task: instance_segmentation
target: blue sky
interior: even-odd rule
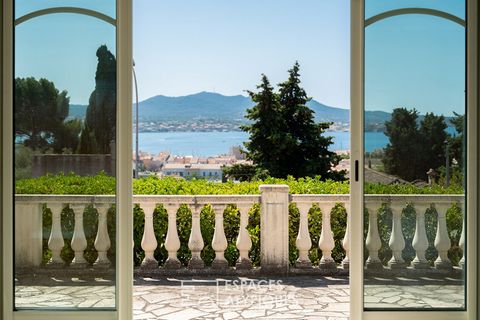
[[[181,0],[134,0],[134,53],[141,100],[159,94],[174,96],[204,91],[211,91],[231,95],[254,89],[262,73],[267,74],[274,85],[283,80],[296,59],[301,63],[303,84],[309,95],[326,104],[339,107],[349,107],[349,13],[349,0],[238,0],[234,1],[216,0],[195,1]],[[412,15],[385,20],[369,27],[366,32],[366,109],[390,111],[395,106],[415,107],[423,113],[429,111],[448,114],[453,110],[461,112],[464,107],[464,30],[451,22],[432,17]],[[16,76],[45,77],[55,82],[57,88],[68,90],[72,103],[86,104],[93,88],[96,64],[95,49],[104,44],[115,51],[115,32],[112,26],[89,17],[69,14],[56,14],[35,19],[16,27]],[[421,6],[440,9],[464,18],[464,0],[367,0],[366,16],[402,6]],[[17,0],[16,17],[40,8],[65,5],[65,0]],[[69,0],[68,5],[86,7],[114,16],[115,9],[113,0]]]
[[[155,94],[182,95],[202,91],[213,91],[229,95],[244,94],[244,90],[254,90],[260,79],[261,73],[265,73],[274,85],[286,79],[288,70],[297,59],[300,63],[303,82],[308,94],[328,104],[348,108],[349,92],[349,1],[289,0],[241,0],[233,1],[217,0],[199,1],[177,0],[162,1],[154,0],[134,1],[134,54],[136,58],[141,97],[147,97]]]
[[[382,20],[366,28],[365,36],[365,109],[370,110],[380,110],[389,111],[395,107],[417,108],[421,113],[430,112],[451,116],[453,111],[464,114],[465,102],[465,29],[461,26],[448,20],[426,15],[405,15]],[[402,7],[426,7],[444,11],[455,15],[461,18],[465,19],[465,5],[463,0],[404,0],[400,1],[382,0],[367,0],[366,5],[366,18],[385,11]]]

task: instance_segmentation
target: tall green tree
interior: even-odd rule
[[[111,153],[111,145],[115,139],[116,117],[116,61],[115,57],[108,49],[106,45],[102,45],[98,49],[96,53],[98,60],[97,68],[95,78],[95,88],[90,97],[83,129],[81,134],[79,148],[79,153],[88,154],[107,154]]]
[[[287,174],[297,177],[301,177],[319,175],[325,178],[331,178],[338,179],[345,176],[331,170],[332,166],[337,165],[340,159],[334,152],[328,150],[328,147],[333,143],[332,138],[324,136],[325,131],[330,127],[331,123],[315,123],[314,116],[314,112],[305,104],[310,100],[305,91],[300,85],[300,66],[297,61],[289,71],[289,75],[288,80],[279,84],[279,100],[282,107],[282,113],[287,125],[286,129],[293,139],[293,145],[289,147],[283,157],[282,166]]]
[[[448,135],[446,131],[447,126],[443,115],[438,116],[428,112],[420,124],[420,131],[422,147],[418,152],[420,152],[422,156],[422,160],[420,165],[418,174],[421,179],[426,180],[426,173],[430,168],[435,169],[445,165],[446,156],[445,153]]]
[[[65,122],[69,112],[69,99],[67,91],[59,91],[55,86],[53,82],[43,78],[38,80],[32,77],[15,79],[15,108],[14,112],[15,116],[15,132],[16,136],[22,139],[24,145],[32,149],[43,151],[47,149],[52,149],[56,152],[61,152],[66,148],[73,150],[77,147],[79,130],[75,130],[73,123],[69,121]],[[68,135],[68,139],[64,138]]]
[[[448,138],[446,130],[447,126],[444,117],[435,115],[428,112],[418,125],[418,111],[414,109],[410,110],[403,108],[398,108],[393,111],[391,120],[386,122],[386,130],[385,134],[389,137],[389,144],[386,145],[384,156],[382,160],[387,173],[396,175],[408,181],[412,181],[417,179],[426,180],[427,178],[426,172],[430,169],[437,169],[445,164],[445,144]]]
[[[417,127],[418,111],[414,109],[409,111],[405,108],[397,108],[393,110],[391,120],[385,123],[386,128],[385,135],[390,139],[385,149],[384,157],[382,160],[386,172],[392,174],[396,175],[406,180],[411,181],[418,178],[417,169],[421,160],[420,155],[419,131]]]
[[[465,116],[454,112],[454,118],[450,119],[450,123],[454,126],[456,133],[455,135],[449,137],[450,154],[450,158],[456,160],[461,168],[463,168],[464,162],[463,164],[464,159],[465,147],[466,144],[464,132],[465,124]]]
[[[256,104],[253,108],[247,110],[247,118],[253,122],[249,125],[243,126],[242,129],[250,134],[250,139],[245,145],[247,152],[247,157],[261,170],[267,170],[270,175],[274,177],[284,178],[290,175],[296,177],[314,176],[318,175],[324,178],[342,179],[345,175],[331,170],[332,166],[336,165],[340,159],[336,154],[328,150],[333,138],[322,136],[331,123],[314,123],[314,112],[305,105],[310,100],[301,85],[298,61],[289,72],[288,80],[279,84],[279,94],[275,93],[266,76],[262,75],[262,82],[257,88],[261,90],[257,93],[249,92],[252,99]]]
[[[284,169],[282,165],[283,156],[289,147],[293,145],[293,139],[286,131],[287,125],[282,113],[282,108],[278,101],[278,97],[274,92],[267,77],[262,75],[261,83],[257,86],[258,92],[248,92],[255,106],[247,110],[246,118],[252,121],[251,124],[242,126],[241,129],[249,133],[250,135],[249,141],[244,143],[247,150],[247,158],[251,160],[260,168],[268,171],[269,174],[276,177],[284,175]]]

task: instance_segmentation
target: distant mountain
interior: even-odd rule
[[[140,120],[145,121],[157,121],[195,119],[238,120],[244,120],[245,111],[254,105],[250,98],[242,95],[231,96],[227,96],[216,93],[206,92],[199,93],[185,96],[175,97],[170,97],[161,95],[150,98],[139,103],[140,115]],[[330,107],[322,104],[314,100],[310,100],[307,104],[315,113],[316,121],[349,122],[349,110],[345,109]]]
[[[69,109],[69,114],[67,119],[81,119],[83,120],[85,118],[87,106],[86,105],[70,104]]]
[[[245,110],[253,105],[252,101],[247,97],[241,95],[231,96],[225,96],[217,93],[203,92],[185,96],[171,97],[160,95],[150,98],[139,103],[139,116],[140,121],[158,121],[202,119],[227,120],[243,120]]]
[[[242,95],[228,96],[216,93],[208,92],[201,92],[199,93],[176,97],[172,97],[161,95],[155,96],[140,102],[139,105],[140,122],[159,122],[195,120],[207,119],[222,122],[244,122],[246,110],[254,105],[250,98]],[[349,110],[325,105],[315,100],[311,100],[307,104],[315,113],[315,121],[322,122],[349,123]],[[379,111],[367,111],[365,117],[366,127],[367,131],[375,131],[382,130],[384,122],[390,119],[390,113]],[[87,106],[81,105],[70,105],[70,109],[69,118],[77,118],[84,119]]]

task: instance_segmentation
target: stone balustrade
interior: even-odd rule
[[[211,195],[206,196],[136,195],[132,201],[144,211],[144,225],[141,245],[144,255],[140,268],[144,270],[164,269],[172,271],[183,267],[177,256],[181,243],[177,227],[177,211],[183,205],[191,210],[191,227],[188,245],[191,255],[187,268],[193,270],[200,270],[206,268],[201,254],[206,244],[201,232],[200,215],[201,209],[208,205],[214,210],[215,222],[213,238],[210,244],[216,254],[211,266],[211,270],[251,270],[253,265],[249,255],[253,243],[247,228],[249,211],[255,205],[260,205],[260,266],[262,270],[277,272],[288,272],[294,270],[322,270],[326,272],[337,270],[347,270],[349,266],[350,219],[346,219],[345,233],[340,242],[343,249],[343,261],[335,261],[332,255],[335,245],[335,236],[332,230],[332,208],[342,205],[350,216],[349,195],[290,195],[288,186],[270,185],[261,185],[261,195]],[[366,270],[416,269],[427,270],[452,270],[453,266],[447,254],[452,245],[446,220],[447,210],[455,204],[462,209],[463,195],[365,195],[366,235],[365,245],[368,253],[365,264]],[[96,268],[107,268],[112,265],[107,256],[112,240],[108,234],[107,212],[114,206],[115,196],[33,195],[17,195],[15,205],[15,258],[18,267],[40,267],[42,263],[42,232],[42,213],[45,207],[50,209],[52,221],[48,241],[48,248],[51,252],[51,258],[44,268],[70,267],[75,269]],[[236,205],[239,217],[238,236],[235,243],[239,256],[234,268],[229,267],[224,254],[228,245],[224,227],[224,211],[229,204]],[[91,265],[85,260],[84,253],[88,245],[84,229],[84,212],[87,207],[95,209],[99,215],[94,246],[99,258]],[[313,206],[321,211],[321,230],[318,235],[318,248],[321,253],[319,264],[313,266],[309,256],[313,243],[309,229],[309,212]],[[64,261],[60,253],[66,244],[62,230],[61,211],[67,207],[73,210],[74,224],[70,245],[75,254],[71,261]],[[298,253],[298,259],[292,267],[289,261],[289,206],[293,202],[299,210],[298,232],[295,243]],[[158,205],[162,205],[168,216],[167,232],[162,240],[154,231],[154,211]],[[415,209],[414,238],[409,240],[403,235],[404,210],[408,207]],[[382,242],[379,226],[379,212],[391,211],[391,223],[388,227],[389,236],[388,243]],[[429,243],[425,217],[428,208],[436,209],[435,243]],[[153,255],[161,242],[168,253],[168,259],[161,266]],[[408,265],[403,256],[408,241],[416,255]],[[433,244],[438,255],[431,267],[426,258],[426,252]],[[392,258],[385,264],[378,252],[387,245]],[[464,224],[458,246],[463,250],[465,245]],[[463,267],[464,257],[459,261],[459,267]]]

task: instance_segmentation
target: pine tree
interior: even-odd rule
[[[247,150],[247,158],[253,161],[260,169],[267,170],[269,174],[275,177],[279,177],[284,175],[282,164],[283,155],[289,147],[293,145],[292,138],[287,134],[286,125],[278,99],[267,77],[262,75],[261,84],[257,86],[258,92],[248,92],[255,106],[247,110],[246,118],[252,121],[251,124],[242,126],[241,129],[251,134],[249,141],[244,143]]]
[[[445,130],[447,127],[444,117],[435,115],[432,113],[427,113],[418,127],[418,113],[415,109],[409,110],[402,108],[398,108],[393,111],[391,120],[386,122],[386,130],[385,134],[389,137],[389,143],[385,149],[383,161],[385,172],[396,175],[408,181],[412,181],[417,179],[426,180],[427,178],[426,172],[431,168],[436,170],[445,164],[445,143],[448,139],[448,135]]]
[[[104,44],[98,48],[97,53],[98,61],[95,79],[96,84],[95,88],[90,97],[83,130],[80,138],[79,153],[86,154],[108,154],[111,152],[110,148],[115,139],[116,117],[116,60],[114,56]]]
[[[392,174],[396,175],[406,180],[410,181],[417,179],[416,168],[419,164],[420,160],[419,153],[420,148],[419,137],[420,135],[417,126],[418,111],[414,109],[410,111],[405,108],[397,108],[393,110],[391,120],[385,123],[386,128],[385,135],[389,138],[389,142],[386,147],[384,157],[382,160],[386,172]]]
[[[426,179],[426,173],[430,168],[435,169],[445,165],[446,158],[445,156],[446,144],[448,137],[446,130],[447,126],[445,122],[445,119],[442,115],[438,116],[431,113],[427,113],[421,122],[419,132],[421,136],[420,140],[422,144],[421,150],[417,150],[422,154],[422,161],[416,172],[417,178],[424,180]]]
[[[294,143],[287,151],[284,155],[282,166],[285,169],[284,176],[288,174],[297,177],[313,176],[318,175],[325,178],[341,179],[345,174],[334,172],[330,169],[340,161],[339,157],[333,152],[327,149],[332,143],[332,137],[325,137],[324,134],[332,123],[315,123],[314,118],[314,112],[305,104],[310,100],[305,91],[300,85],[301,82],[299,73],[300,67],[297,61],[289,72],[289,77],[287,81],[279,84],[279,100],[282,107],[283,117],[287,124],[287,132],[292,136]]]
[[[78,146],[78,132],[71,121],[64,122],[69,113],[69,99],[67,91],[60,91],[55,87],[54,83],[46,79],[41,79],[37,80],[32,77],[27,78],[15,78],[15,134],[22,138],[24,145],[35,150],[44,151],[47,149],[53,149],[53,151],[59,153],[66,148],[73,150]]]
[[[262,76],[262,82],[257,88],[261,90],[257,93],[248,92],[256,105],[252,108],[247,110],[247,118],[252,121],[251,125],[243,126],[242,129],[250,134],[250,140],[245,145],[247,152],[247,157],[261,170],[267,170],[270,175],[274,177],[284,178],[290,175],[296,177],[314,176],[318,175],[325,179],[343,179],[345,173],[337,173],[330,169],[339,162],[339,157],[327,149],[332,143],[332,137],[323,137],[324,131],[329,128],[330,123],[314,123],[314,112],[305,105],[309,100],[304,89],[300,87],[299,65],[297,62],[289,72],[288,80],[280,84],[279,94],[275,94],[266,76]]]

